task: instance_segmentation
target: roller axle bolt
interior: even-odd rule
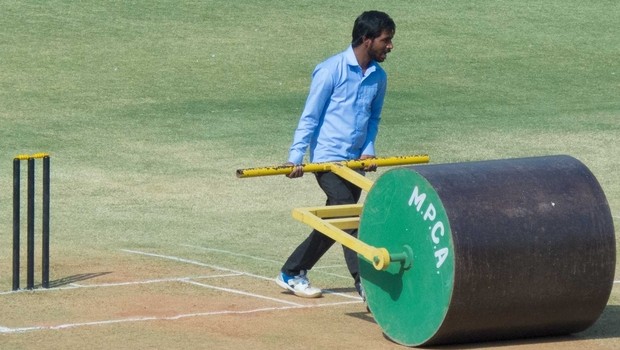
[[[401,262],[403,269],[407,269],[411,268],[413,260],[413,251],[411,247],[407,245],[404,245],[403,248],[404,251],[401,253],[395,253],[390,255],[390,261],[393,262],[397,261]]]

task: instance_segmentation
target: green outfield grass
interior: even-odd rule
[[[45,151],[52,154],[52,280],[101,271],[125,248],[142,248],[182,255],[189,245],[210,247],[282,262],[309,230],[289,217],[291,207],[320,205],[325,201],[312,176],[292,181],[283,177],[236,179],[235,169],[283,163],[309,87],[311,70],[321,60],[348,47],[353,19],[364,10],[377,8],[391,14],[397,25],[393,51],[383,66],[388,73],[389,83],[377,148],[382,156],[428,153],[434,163],[559,154],[570,154],[590,167],[606,193],[618,231],[620,227],[620,47],[620,3],[613,1],[388,1],[202,1],[0,1],[0,258],[0,290],[10,290],[11,162],[15,154]],[[236,257],[222,257],[227,265],[273,276],[280,266]],[[320,264],[343,266],[337,272],[347,275],[339,249],[332,249]],[[317,284],[329,287],[338,277],[321,276]]]

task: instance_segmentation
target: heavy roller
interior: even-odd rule
[[[428,164],[428,155],[329,163],[304,164],[304,171],[331,171],[369,192],[364,204],[293,209],[293,217],[357,252],[360,258],[360,272],[369,308],[385,335],[395,342],[409,346],[448,344],[571,334],[585,330],[597,320],[606,306],[613,284],[615,265],[615,237],[612,216],[605,196],[597,180],[585,165],[575,158],[564,155],[443,164]],[[366,166],[370,162],[383,166],[418,164],[388,170],[374,183],[354,170]],[[290,173],[294,167],[278,167],[237,170],[238,178]],[[358,239],[351,237],[343,229],[359,228]]]

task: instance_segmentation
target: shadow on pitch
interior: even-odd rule
[[[588,339],[616,338],[620,338],[620,305],[607,305],[605,309],[597,321],[595,322],[593,326],[582,332],[574,335],[574,337]]]
[[[337,293],[349,293],[356,292],[355,288],[351,287],[346,287],[348,288],[335,288],[323,289],[324,294]]]
[[[491,348],[504,347],[502,346],[529,345],[568,342],[579,340],[604,339],[620,338],[620,305],[608,305],[599,318],[591,327],[582,332],[574,334],[562,336],[541,337],[525,339],[518,339],[499,341],[494,341],[479,343],[444,345],[429,347],[419,347],[420,349],[467,350]],[[376,323],[370,313],[360,312],[346,314],[349,316],[370,322]],[[384,335],[387,341],[391,341],[388,337]]]
[[[346,315],[351,317],[359,319],[368,322],[373,323],[377,324],[376,323],[371,313],[367,311],[362,311],[364,312],[357,312],[347,313]]]
[[[527,339],[521,339],[484,343],[479,343],[468,345],[433,347],[433,349],[480,349],[503,346],[515,345],[555,343],[567,342],[571,342],[579,340],[606,339],[620,338],[620,305],[607,305],[607,306],[597,321],[590,327],[582,332],[561,336],[542,337]]]
[[[97,273],[90,273],[78,274],[66,277],[52,281],[51,280],[49,284],[50,288],[55,288],[64,286],[73,283],[90,279],[106,275],[113,272],[99,272]]]

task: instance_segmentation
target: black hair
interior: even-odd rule
[[[386,13],[379,11],[366,11],[356,18],[352,33],[352,46],[355,47],[359,46],[365,38],[373,39],[378,37],[385,31],[393,33],[395,32],[395,23]]]

